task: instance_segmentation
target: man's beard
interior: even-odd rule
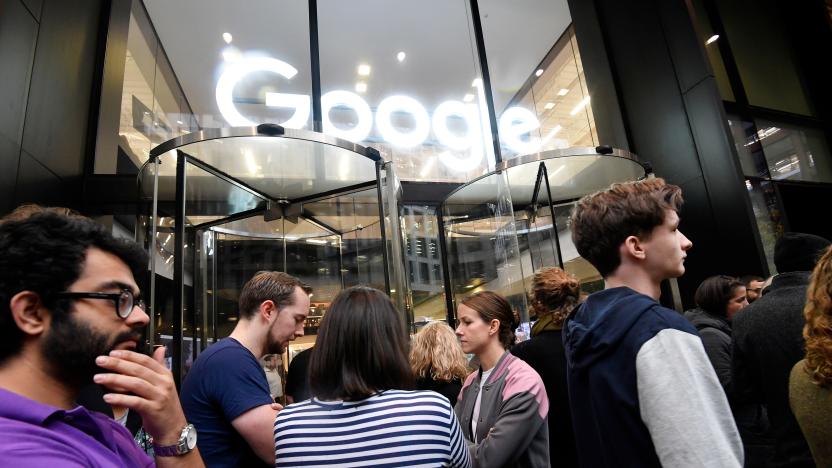
[[[272,334],[273,328],[267,336],[266,347],[264,355],[275,354],[279,355],[283,353],[286,347],[286,343],[282,343],[273,339]]]
[[[117,335],[114,339],[110,340],[108,335],[96,332],[91,326],[75,319],[70,311],[53,315],[50,331],[44,339],[42,346],[42,352],[50,368],[50,372],[56,379],[69,385],[73,388],[79,388],[92,382],[92,378],[96,374],[104,372],[112,372],[96,365],[95,360],[98,356],[107,355],[119,343],[130,340],[141,343],[141,330],[137,329]]]

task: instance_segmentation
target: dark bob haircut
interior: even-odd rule
[[[320,400],[339,400],[354,401],[366,398],[380,391],[391,389],[412,389],[414,379],[408,358],[409,342],[400,314],[387,296],[379,290],[360,286],[346,289],[336,296],[322,322],[310,360],[309,377],[311,394]]]
[[[746,286],[741,281],[733,277],[722,275],[717,275],[705,279],[696,290],[694,298],[697,306],[709,314],[722,317],[726,317],[726,308],[736,288]]]

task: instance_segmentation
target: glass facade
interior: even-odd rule
[[[603,281],[597,271],[585,260],[579,256],[571,240],[569,220],[574,202],[582,196],[607,187],[612,183],[641,179],[647,174],[632,154],[618,150],[613,151],[614,155],[595,154],[593,148],[571,148],[540,153],[537,158],[511,160],[503,163],[500,169],[462,186],[448,196],[442,205],[443,225],[453,305],[469,294],[484,290],[496,291],[508,297],[522,321],[529,321],[526,293],[530,288],[533,274],[542,267],[559,266],[579,278],[583,291],[592,292],[603,288]]]
[[[361,283],[387,289],[414,323],[447,318],[449,304],[478,288],[492,288],[511,297],[519,311],[525,311],[525,281],[540,266],[559,265],[579,277],[588,292],[604,286],[599,274],[578,255],[571,241],[569,215],[590,167],[547,168],[551,190],[534,193],[536,203],[517,204],[516,189],[535,192],[533,181],[543,181],[535,165],[520,184],[493,174],[503,163],[569,147],[593,148],[600,144],[580,50],[566,2],[462,0],[420,2],[363,0],[345,3],[334,0],[280,4],[258,1],[244,12],[228,10],[218,0],[169,2],[133,0],[127,32],[118,155],[97,155],[97,173],[131,173],[164,141],[196,131],[272,123],[294,130],[308,130],[376,149],[395,174],[381,198],[365,188],[305,202],[304,207],[319,223],[274,227],[276,233],[305,239],[283,250],[283,269],[294,259],[306,265],[297,273],[320,289],[313,304],[315,318],[342,286]],[[730,125],[760,235],[769,261],[775,240],[787,225],[778,193],[778,182],[832,183],[832,158],[822,126],[817,122],[799,71],[766,1],[753,16],[754,28],[740,21],[740,13],[752,7],[711,0],[697,0],[691,3],[701,38],[730,117]],[[282,148],[271,158],[254,161],[244,147],[231,157],[220,142],[194,148],[202,161],[220,171],[242,179],[255,191],[292,190],[292,197],[303,198],[335,189],[317,184],[337,180],[356,185],[367,175],[344,160],[337,163],[316,146],[293,148],[306,156],[288,161]],[[399,180],[468,184],[493,191],[470,212],[453,213],[450,205],[397,205],[402,190]],[[144,216],[143,222],[156,225],[157,274],[163,309],[173,306],[164,289],[173,278],[168,251],[176,241],[173,207],[161,204],[156,217]],[[214,252],[256,263],[271,257],[242,251],[240,234],[215,232],[201,242],[194,238],[195,252],[206,255],[209,238]],[[184,326],[196,332],[222,335],[233,323],[207,323],[203,317],[225,313],[220,302],[192,302],[194,322]],[[258,207],[265,199],[250,200],[244,192],[194,216],[202,223]],[[242,280],[207,260],[191,273],[195,282],[212,276]],[[170,165],[161,164],[157,190],[169,195],[175,192]],[[338,272],[340,281],[319,283],[317,276]],[[403,264],[401,272],[384,271],[385,260]],[[156,318],[158,333],[169,326],[170,318]],[[392,236],[403,239],[400,250],[383,240]],[[278,185],[263,173],[284,173]],[[394,283],[411,285],[403,290],[386,284],[400,272]],[[318,231],[318,245],[302,236]],[[770,77],[784,76],[776,87]],[[249,149],[258,152],[256,140]]]
[[[161,43],[141,2],[135,0],[132,4],[129,20],[118,135],[118,154],[98,154],[96,160],[96,173],[119,173],[134,174],[147,159],[151,149],[163,141],[194,131],[198,128],[198,124]]]
[[[305,335],[292,344],[294,351],[313,344],[320,322],[335,295],[345,287],[365,285],[389,292],[405,317],[404,323],[412,323],[409,304],[402,256],[403,243],[392,219],[400,214],[400,192],[394,175],[376,155],[365,148],[341,143],[312,132],[296,130],[279,135],[256,134],[250,129],[203,132],[151,153],[153,157],[142,169],[140,185],[143,208],[139,238],[153,254],[149,295],[152,343],[171,344],[174,375],[184,376],[199,352],[211,343],[230,334],[239,318],[237,300],[244,284],[259,271],[284,271],[312,286],[311,307],[304,328]]]
[[[750,199],[755,219],[770,272],[776,272],[773,261],[775,242],[786,229],[786,221],[781,203],[778,197],[777,184],[781,181],[794,181],[818,183],[832,183],[832,154],[820,129],[761,119],[747,120],[731,115],[729,123]]]
[[[201,129],[276,123],[291,129],[309,129],[378,149],[386,160],[393,162],[399,179],[463,183],[494,168],[498,160],[491,138],[499,133],[501,159],[542,150],[569,146],[598,144],[577,44],[565,2],[522,1],[510,7],[495,1],[478,2],[483,29],[484,51],[492,63],[491,87],[485,89],[469,0],[420,2],[364,0],[346,3],[332,0],[316,1],[317,11],[310,12],[306,4],[279,5],[267,2],[256,6],[257,15],[224,12],[217,2],[133,0],[122,96],[119,156],[124,172],[141,165],[153,147],[167,139]],[[497,120],[492,128],[486,101],[493,95]],[[102,174],[115,155],[98,154]],[[533,17],[534,27],[516,28]],[[198,9],[198,27],[188,24]],[[438,33],[424,35],[425,24]]]

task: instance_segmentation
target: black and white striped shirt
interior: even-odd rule
[[[277,467],[337,465],[343,467],[423,466],[428,467],[448,466],[469,468],[470,462],[468,450],[456,417],[447,399],[433,391],[416,391],[388,390],[359,401],[322,401],[314,399],[287,406],[277,416],[274,430]]]

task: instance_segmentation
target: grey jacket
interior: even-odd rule
[[[550,467],[547,417],[549,404],[544,385],[538,374],[525,362],[506,352],[497,363],[483,387],[477,431],[476,444],[472,432],[472,415],[480,386],[481,369],[470,374],[464,383],[455,411],[462,427],[463,433],[468,441],[474,466],[483,468],[502,467]]]

